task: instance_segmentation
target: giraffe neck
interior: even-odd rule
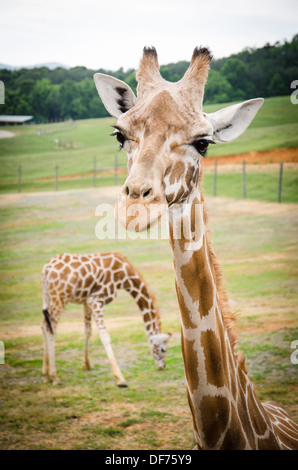
[[[145,332],[147,338],[150,344],[153,337],[161,333],[161,328],[159,312],[155,299],[152,293],[150,292],[146,283],[139,272],[134,268],[130,265],[128,269],[129,276],[128,280],[124,283],[124,287],[130,294],[134,299],[140,310],[144,322]]]
[[[258,448],[259,434],[264,439],[270,439],[275,446],[276,440],[263,408],[255,396],[252,385],[245,371],[244,364],[240,361],[234,351],[234,342],[225,313],[224,302],[221,291],[217,284],[216,267],[214,257],[208,244],[203,206],[203,202],[198,186],[185,204],[169,213],[170,242],[173,254],[177,293],[181,316],[181,327],[182,350],[186,377],[188,398],[193,418],[195,437],[198,448]]]

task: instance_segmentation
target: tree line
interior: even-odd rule
[[[0,70],[0,78],[5,86],[5,104],[1,106],[1,114],[14,115],[33,115],[39,122],[64,120],[69,118],[78,119],[105,117],[107,113],[97,94],[93,80],[93,74],[97,72],[106,73],[126,82],[135,92],[137,83],[135,77],[136,71],[132,69],[125,71],[121,68],[115,72],[103,69],[93,70],[80,66],[69,69],[59,67],[53,70],[46,67],[30,69],[10,70],[4,69]],[[212,61],[203,101],[207,104],[243,100],[259,96],[266,97],[287,95],[291,93],[290,86],[293,80],[298,80],[298,33],[291,41],[277,42],[273,44],[267,43],[263,48],[247,48],[240,53]],[[168,81],[177,81],[181,79],[189,65],[186,60],[161,66],[160,71],[162,76]]]

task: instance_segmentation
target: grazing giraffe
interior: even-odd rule
[[[138,221],[132,225],[137,230],[149,229],[167,209],[170,239],[173,256],[177,295],[181,314],[181,338],[188,398],[193,420],[196,449],[298,449],[298,426],[281,407],[270,402],[262,404],[257,398],[245,367],[244,359],[235,349],[236,339],[232,329],[232,319],[228,308],[226,295],[221,287],[219,267],[211,247],[206,227],[207,217],[204,198],[200,187],[201,175],[201,157],[205,156],[208,145],[216,141],[225,142],[235,139],[246,129],[263,103],[263,99],[259,98],[227,107],[209,115],[202,111],[203,94],[211,57],[209,50],[205,48],[195,48],[188,70],[182,79],[175,83],[166,82],[160,75],[157,54],[155,48],[145,48],[137,76],[137,98],[126,84],[110,76],[95,74],[94,79],[99,94],[109,113],[117,119],[114,133],[128,157],[128,176],[115,207],[116,216],[124,227],[131,228],[131,221]]]
[[[56,373],[55,358],[55,333],[60,316],[65,307],[69,303],[83,304],[84,308],[85,339],[84,358],[84,369],[90,369],[88,350],[89,341],[91,334],[91,320],[92,314],[98,329],[99,334],[110,362],[119,387],[126,387],[127,383],[117,363],[111,344],[111,338],[105,327],[103,312],[104,306],[114,300],[118,289],[124,289],[129,292],[137,304],[142,314],[147,339],[158,369],[163,369],[165,365],[165,359],[167,344],[170,334],[161,333],[161,327],[159,313],[154,297],[140,274],[126,258],[121,253],[108,253],[81,255],[70,254],[66,253],[55,256],[42,268],[42,285],[44,302],[43,309],[44,318],[42,324],[42,329],[44,340],[44,352],[43,371],[46,382],[60,383]]]

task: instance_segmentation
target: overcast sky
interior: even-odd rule
[[[50,0],[46,2],[41,0],[0,0],[0,63],[15,65],[29,65],[46,62],[59,62],[70,66],[81,65],[94,69],[102,68],[115,70],[122,66],[125,70],[129,68],[137,68],[143,47],[147,45],[154,45],[158,52],[160,64],[190,59],[194,47],[198,45],[208,46],[212,51],[215,58],[227,56],[246,47],[261,47],[267,42],[273,43],[279,40],[291,40],[294,34],[298,34],[298,0],[127,0]]]

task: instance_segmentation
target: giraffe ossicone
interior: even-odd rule
[[[111,302],[116,296],[118,289],[125,289],[133,297],[141,312],[145,328],[145,332],[151,352],[155,360],[158,369],[164,369],[166,364],[165,360],[168,341],[171,335],[170,333],[162,333],[159,312],[155,299],[142,276],[134,266],[120,253],[107,253],[80,255],[65,253],[56,256],[44,265],[41,278],[44,302],[43,307],[43,316],[42,329],[44,340],[44,352],[43,371],[46,383],[51,381],[56,384],[60,382],[57,375],[55,361],[55,334],[58,322],[61,314],[68,303],[82,304],[84,308],[85,342],[84,355],[84,369],[90,369],[89,355],[88,351],[91,332],[91,321],[93,316],[102,342],[110,362],[119,387],[126,387],[127,383],[118,364],[111,345],[111,339],[105,325],[103,313],[105,305]]]
[[[224,108],[212,114],[204,113],[202,107],[205,84],[212,55],[207,48],[198,48],[194,50],[190,65],[183,78],[174,84],[161,78],[156,49],[145,47],[137,76],[137,97],[126,84],[106,75],[95,74],[94,79],[99,94],[108,112],[117,119],[114,134],[128,156],[128,176],[115,207],[116,215],[124,227],[135,230],[148,230],[161,216],[164,210],[168,210],[170,242],[173,256],[177,295],[181,314],[181,341],[189,404],[191,410],[197,449],[298,449],[298,426],[281,407],[272,403],[261,403],[256,396],[242,357],[235,349],[237,341],[232,328],[233,317],[229,311],[227,297],[221,286],[221,273],[215,256],[212,250],[207,229],[207,213],[203,194],[200,187],[202,172],[201,157],[205,156],[208,147],[211,143],[231,141],[244,132],[265,100],[258,98]],[[136,204],[143,208],[141,217],[133,208]],[[154,211],[148,219],[148,212],[154,206]]]

